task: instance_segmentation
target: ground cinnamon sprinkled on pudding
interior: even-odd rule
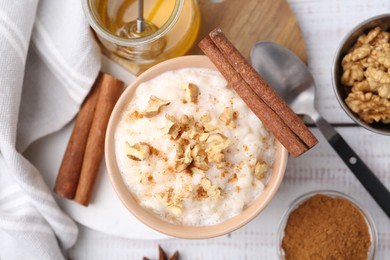
[[[239,214],[261,194],[266,184],[266,177],[271,174],[276,150],[274,137],[264,127],[261,122],[229,86],[219,71],[193,68],[167,72],[151,80],[140,85],[123,113],[115,134],[115,146],[118,165],[127,187],[142,206],[151,210],[166,221],[188,225],[210,225],[218,223]]]
[[[134,111],[129,115],[128,119],[131,121],[133,121],[143,118],[143,114],[136,110]]]
[[[284,251],[286,260],[339,259],[345,259],[362,260],[368,258],[368,253],[371,243],[370,235],[367,224],[360,210],[348,201],[341,198],[335,198],[325,195],[319,194],[310,198],[304,202],[290,214],[284,231],[285,233],[282,243],[282,247]]]

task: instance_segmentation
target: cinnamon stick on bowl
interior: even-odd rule
[[[237,93],[254,113],[295,158],[315,145],[318,141],[301,120],[275,92],[246,61],[239,52],[227,38],[223,34],[219,28],[212,32],[198,44],[202,51],[206,54]]]
[[[275,112],[262,101],[242,78],[227,61],[223,54],[219,50],[212,41],[210,37],[205,37],[199,44],[199,46],[210,59],[229,83],[230,85],[239,95],[248,106],[263,123],[287,149],[294,156],[298,156],[308,150],[307,148],[299,139],[277,115]]]
[[[229,41],[220,28],[217,28],[209,33],[211,39],[228,61],[247,83],[262,100],[274,111],[279,114],[278,115],[288,126],[305,144],[309,149],[319,142],[314,135],[309,131],[301,119],[293,112],[279,95],[268,84],[246,60],[230,41]]]

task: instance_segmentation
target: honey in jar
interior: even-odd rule
[[[144,0],[143,16],[145,21],[145,29],[141,32],[137,32],[134,28],[134,23],[138,16],[138,0],[83,0],[85,12],[91,25],[97,34],[98,38],[107,50],[121,57],[138,64],[147,64],[151,65],[167,59],[183,55],[191,48],[197,36],[200,23],[200,18],[198,5],[196,0]]]

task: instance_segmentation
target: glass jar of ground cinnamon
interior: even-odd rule
[[[305,194],[295,200],[291,205],[285,214],[280,225],[278,235],[278,251],[280,259],[293,260],[297,259],[301,260],[332,259],[353,259],[357,260],[374,259],[375,250],[377,242],[376,229],[370,216],[362,210],[360,206],[352,199],[346,195],[335,191],[318,191]]]

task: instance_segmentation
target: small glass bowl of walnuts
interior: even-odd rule
[[[379,134],[390,135],[390,14],[373,17],[367,20],[355,27],[344,39],[341,43],[334,60],[332,71],[332,77],[334,90],[337,98],[344,111],[356,122],[367,129]]]

